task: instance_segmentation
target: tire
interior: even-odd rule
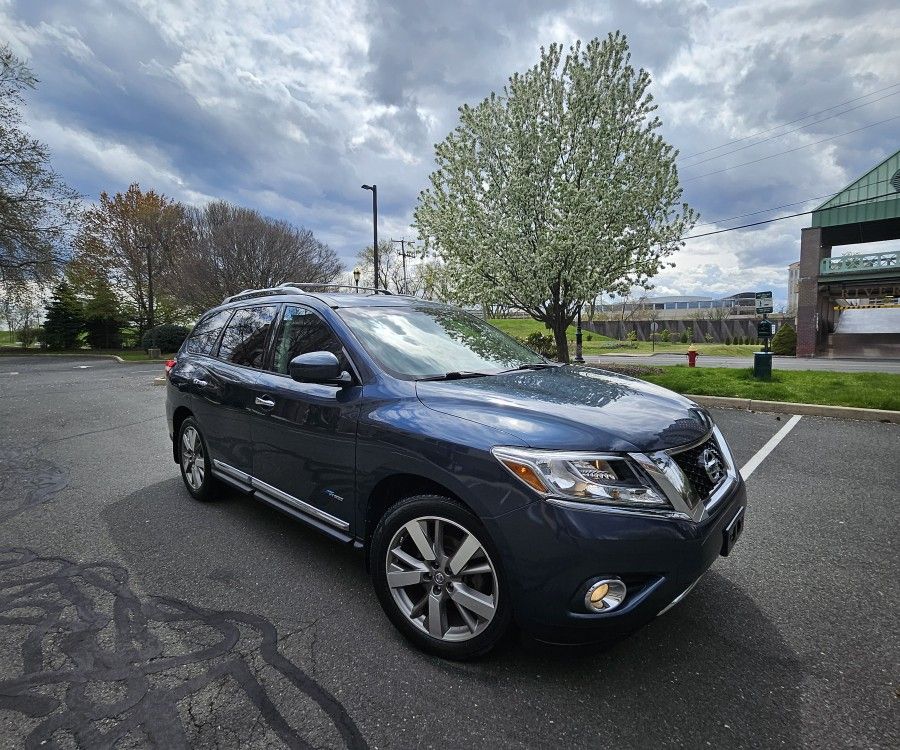
[[[214,499],[218,489],[217,483],[211,472],[211,461],[205,439],[196,420],[192,417],[188,417],[181,424],[178,432],[177,443],[180,471],[186,488],[194,499],[205,502]]]
[[[484,655],[500,642],[510,627],[511,605],[498,550],[478,519],[458,502],[436,495],[419,495],[400,501],[386,512],[375,529],[370,546],[370,568],[376,593],[387,616],[403,636],[422,650],[450,660],[468,660]]]

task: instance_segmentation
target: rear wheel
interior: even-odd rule
[[[458,503],[440,496],[417,496],[401,501],[387,512],[376,529],[372,540],[370,565],[377,594],[385,612],[401,633],[423,650],[451,659],[469,659],[484,654],[497,644],[509,627],[510,607],[499,563],[499,555],[478,519]]]
[[[196,421],[192,416],[183,421],[180,427],[178,438],[179,460],[183,481],[190,494],[196,499],[205,501],[212,500],[215,488],[215,481],[211,474],[211,463],[205,440]]]

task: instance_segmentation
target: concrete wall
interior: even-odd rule
[[[662,329],[668,329],[670,333],[670,341],[678,342],[683,331],[689,328],[693,330],[693,341],[698,342],[705,342],[706,335],[711,335],[715,343],[722,343],[727,338],[748,337],[755,342],[757,329],[757,319],[747,318],[728,318],[721,320],[700,320],[660,319],[656,321],[659,327],[656,336],[658,342]],[[592,330],[602,335],[617,339],[624,340],[632,330],[636,332],[638,341],[650,341],[650,321],[597,321],[582,324],[584,331]]]

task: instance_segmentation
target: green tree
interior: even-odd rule
[[[796,343],[797,339],[795,329],[788,323],[784,322],[779,327],[771,342],[772,353],[780,355],[790,355],[792,356],[796,354]]]
[[[101,276],[93,281],[88,291],[88,297],[83,305],[84,327],[87,333],[87,341],[92,348],[120,348],[122,344],[121,330],[126,321],[117,298],[106,279]]]
[[[44,340],[50,349],[71,349],[75,347],[84,324],[82,305],[68,283],[64,279],[55,288],[52,296],[46,308],[46,315],[44,323]]]
[[[619,33],[571,47],[567,55],[559,44],[542,51],[539,63],[523,74],[513,74],[500,95],[492,94],[474,108],[464,104],[459,110],[459,124],[436,149],[437,168],[430,176],[430,187],[420,194],[414,218],[421,238],[438,253],[465,302],[495,301],[520,308],[552,329],[561,360],[568,361],[567,329],[581,304],[607,291],[623,294],[634,286],[648,287],[648,280],[665,265],[665,258],[683,243],[681,238],[696,220],[695,212],[682,202],[674,151],[657,132],[661,126],[650,91],[650,74],[632,67],[626,38]]]
[[[101,193],[99,203],[86,212],[76,243],[77,250],[72,264],[77,273],[102,275],[134,312],[140,333],[160,323],[160,300],[173,278],[175,269],[192,241],[191,227],[187,209],[181,204],[152,190],[142,191],[138,184],[131,184],[126,192],[111,196],[105,192]]]

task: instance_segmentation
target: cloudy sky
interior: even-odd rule
[[[370,194],[359,189],[362,182],[378,183],[381,237],[415,236],[409,225],[416,198],[432,168],[433,145],[453,128],[460,103],[475,103],[536,61],[541,45],[592,38],[620,28],[631,41],[634,63],[650,70],[666,137],[680,150],[685,199],[702,213],[696,234],[811,208],[900,147],[900,115],[900,5],[894,0],[751,0],[744,2],[624,0],[597,2],[369,0],[0,0],[0,38],[28,61],[42,82],[29,101],[27,116],[31,131],[51,147],[55,168],[88,199],[138,183],[192,203],[222,197],[310,227],[337,250],[348,265],[371,236]],[[702,294],[771,288],[784,300],[787,264],[797,258],[804,217],[688,241],[671,268],[656,278],[656,293]],[[775,213],[760,211],[796,203]]]

